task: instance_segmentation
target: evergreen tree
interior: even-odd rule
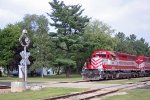
[[[60,66],[64,66],[66,70],[66,76],[69,77],[70,71],[70,67],[71,67],[75,66],[76,54],[81,47],[82,49],[82,46],[80,42],[82,33],[84,32],[84,29],[87,24],[88,21],[89,23],[89,18],[86,16],[84,16],[83,18],[82,13],[84,10],[81,10],[81,5],[65,5],[63,1],[53,0],[54,1],[50,2],[49,3],[52,8],[52,12],[50,15],[48,12],[48,14],[52,20],[51,26],[55,26],[55,27],[57,30],[57,38],[55,38],[56,51],[61,51],[61,55],[56,55],[57,62],[55,63],[61,62],[62,65]],[[67,63],[66,65],[65,61],[69,61]]]
[[[48,14],[52,20],[54,22],[50,24],[52,25],[50,26],[55,26],[56,30],[57,28],[57,33],[63,35],[80,34],[84,32],[84,28],[85,28],[87,22],[89,22],[89,18],[86,16],[83,17],[82,15],[83,9],[81,11],[81,5],[65,5],[63,1],[53,0],[54,1],[50,2],[49,3],[52,8],[52,12],[50,15],[48,12]]]
[[[126,37],[124,33],[120,32],[118,34],[117,33],[115,37],[119,40],[118,41],[116,48],[115,46],[115,51],[128,53],[132,54],[139,55],[149,56],[150,54],[150,48],[148,43],[144,41],[146,40],[142,38],[141,39],[137,39],[135,34],[131,34],[131,35]]]

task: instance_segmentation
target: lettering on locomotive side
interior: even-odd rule
[[[146,67],[150,67],[150,63],[145,62],[144,65]]]
[[[106,60],[103,60],[103,64],[107,65],[111,65],[124,66],[138,66],[138,64],[136,62],[132,61],[124,61],[118,60],[114,61],[108,60],[104,59]]]
[[[118,61],[118,65],[121,66],[136,66],[135,62],[131,61]]]

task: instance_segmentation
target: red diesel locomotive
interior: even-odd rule
[[[83,79],[88,80],[92,80],[109,79],[126,78],[136,77],[149,76],[150,76],[150,57],[140,56],[138,56],[130,54],[125,53],[115,52],[104,50],[96,50],[91,56],[91,58],[86,61],[83,67],[82,73]]]

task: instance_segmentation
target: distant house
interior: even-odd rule
[[[42,71],[43,71],[43,75],[45,76],[50,75],[55,75],[55,71],[51,68],[38,68],[37,70],[36,68],[36,72],[38,75],[42,75]],[[42,69],[43,69],[44,70],[42,70]]]
[[[4,73],[4,68],[2,67],[0,67],[0,75],[1,77]]]

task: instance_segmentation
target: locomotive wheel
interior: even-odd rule
[[[106,80],[110,79],[109,78],[108,74],[106,74],[104,79]]]

